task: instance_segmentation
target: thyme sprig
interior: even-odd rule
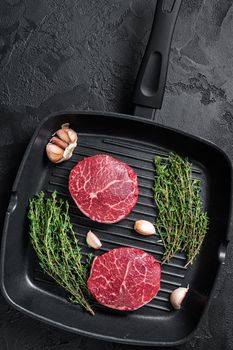
[[[81,263],[82,257],[81,251],[74,233],[68,212],[69,207],[68,202],[61,199],[58,201],[56,197],[56,192],[53,193],[51,198],[45,198],[45,193],[41,192],[29,200],[29,209],[28,216],[30,223],[30,235],[32,244],[38,256],[40,265],[45,272],[70,293],[70,301],[80,305],[93,315],[95,314],[89,302],[89,296],[86,283],[88,277],[89,265]]]
[[[175,253],[181,250],[186,252],[187,265],[192,264],[199,251],[207,230],[209,220],[206,212],[203,211],[203,205],[200,196],[200,189],[201,181],[198,179],[192,179],[191,174],[191,163],[174,153],[170,153],[168,158],[156,156],[155,159],[156,172],[154,182],[154,198],[158,212],[155,225],[156,230],[160,235],[165,249],[163,258],[163,262],[168,262]]]

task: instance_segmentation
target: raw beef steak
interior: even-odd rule
[[[136,310],[146,304],[156,295],[160,288],[160,283],[161,269],[160,265],[152,256],[141,250],[134,248],[124,247],[111,250],[111,251],[95,258],[93,262],[89,278],[87,282],[87,287],[96,300],[101,304],[114,309],[130,311]]]
[[[85,158],[79,162],[77,164],[70,173],[69,180],[69,188],[71,195],[79,209],[87,216],[91,218],[92,220],[104,223],[112,223],[117,222],[126,217],[131,211],[137,202],[138,194],[137,174],[126,164],[108,155],[102,154]]]

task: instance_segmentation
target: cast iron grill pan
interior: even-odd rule
[[[156,345],[175,344],[185,341],[195,328],[206,307],[218,270],[221,265],[223,249],[227,236],[229,216],[230,182],[230,167],[227,159],[222,152],[207,142],[135,117],[107,114],[68,112],[53,115],[44,120],[34,136],[24,158],[13,188],[13,192],[7,215],[5,230],[5,240],[3,244],[3,271],[2,288],[7,300],[20,310],[52,324],[77,333],[107,340],[133,344]],[[165,156],[172,150],[190,158],[193,164],[193,177],[202,178],[202,196],[205,207],[210,217],[211,225],[201,251],[194,265],[186,269],[184,255],[179,253],[167,264],[162,265],[161,291],[149,304],[134,312],[118,312],[95,304],[96,316],[92,317],[79,307],[68,302],[66,293],[52,281],[39,269],[38,262],[29,240],[27,219],[28,199],[41,190],[51,193],[55,189],[60,196],[69,200],[72,223],[83,250],[84,254],[90,252],[85,243],[85,234],[90,228],[98,234],[103,243],[103,249],[98,254],[119,246],[134,246],[145,250],[161,261],[163,250],[158,237],[142,237],[134,233],[133,224],[136,219],[143,218],[153,221],[156,213],[154,208],[152,187],[154,174],[153,156],[157,154]],[[132,166],[138,175],[140,193],[137,205],[128,217],[116,224],[107,225],[93,222],[82,214],[74,204],[68,190],[68,175],[71,168],[83,157],[99,153],[110,154]],[[75,130],[79,132],[79,142],[72,160],[56,165],[51,164],[47,159],[44,149],[50,134],[66,121],[70,123]],[[190,283],[190,291],[183,309],[178,312],[171,309],[168,298],[171,291],[180,285],[185,286]],[[219,188],[218,183],[224,183]]]
[[[136,84],[135,92],[136,114],[142,117],[126,116],[115,113],[93,112],[57,112],[44,119],[35,132],[24,156],[14,184],[5,222],[2,246],[1,263],[1,288],[6,299],[19,310],[38,319],[72,332],[101,339],[138,345],[174,345],[185,341],[195,330],[203,314],[207,309],[215,289],[215,281],[225,260],[227,243],[229,239],[229,229],[232,225],[230,200],[231,196],[231,165],[223,151],[207,141],[158,124],[151,120],[155,117],[155,109],[161,106],[165,83],[171,39],[181,0],[173,1],[171,7],[164,7],[164,1],[158,0],[152,31]],[[102,239],[103,247],[95,254],[101,254],[113,248],[124,246],[138,247],[153,255],[160,262],[164,251],[158,236],[142,237],[133,232],[134,221],[143,218],[153,222],[156,216],[152,188],[155,171],[153,160],[155,155],[165,156],[172,151],[189,158],[193,165],[192,176],[202,180],[201,194],[205,208],[210,218],[210,226],[198,257],[192,266],[185,268],[185,258],[183,253],[176,254],[169,263],[162,265],[161,289],[156,297],[147,305],[133,312],[120,312],[95,304],[96,317],[92,317],[78,306],[70,303],[64,290],[58,286],[40,270],[38,261],[29,240],[27,215],[29,197],[42,190],[49,194],[56,189],[59,195],[69,201],[71,220],[83,251],[84,256],[90,251],[85,242],[85,235],[90,228]],[[125,162],[133,168],[138,175],[139,187],[139,198],[136,206],[127,218],[116,224],[107,225],[93,222],[82,214],[75,205],[68,191],[68,173],[79,160],[95,154],[109,154]],[[45,147],[52,134],[66,121],[79,133],[78,145],[73,156],[69,161],[56,165],[49,162],[45,154]],[[181,310],[176,311],[171,308],[169,301],[169,293],[180,285],[186,286],[190,284],[190,289]],[[155,76],[155,85],[152,84],[151,76]]]

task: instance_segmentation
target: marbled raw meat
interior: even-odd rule
[[[160,288],[161,266],[154,258],[153,256],[139,249],[128,247],[124,247],[120,248],[114,249],[100,256],[94,258],[89,278],[87,282],[87,286],[90,292],[99,303],[113,309],[129,311],[135,310],[141,307],[151,301],[153,297],[157,294]]]
[[[111,156],[103,154],[99,154],[91,157],[87,157],[77,163],[70,173],[69,180],[69,188],[71,195],[79,209],[88,217],[95,221],[103,223],[114,223],[120,221],[128,215],[136,204],[138,197],[138,189],[137,176],[133,169],[125,163]]]

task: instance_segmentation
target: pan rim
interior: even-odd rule
[[[205,144],[213,148],[222,154],[226,159],[232,171],[233,169],[232,163],[227,153],[221,148],[212,141],[204,138],[200,136],[194,135],[185,131],[180,130],[170,126],[167,126],[153,120],[147,119],[139,116],[121,113],[116,112],[112,112],[97,110],[93,111],[83,110],[68,110],[64,110],[56,111],[51,113],[44,118],[42,120],[36,128],[32,136],[27,148],[25,152],[25,156],[27,155],[27,151],[30,145],[36,137],[43,124],[47,122],[48,120],[64,114],[76,115],[77,114],[84,115],[101,116],[106,117],[110,116],[115,118],[126,119],[159,127],[173,132],[187,137],[189,138]]]
[[[62,110],[60,111],[53,112],[44,118],[43,118],[34,131],[33,135],[32,135],[24,154],[16,175],[12,188],[12,192],[14,192],[17,186],[20,175],[30,151],[30,149],[41,128],[48,120],[64,114],[76,115],[77,114],[83,115],[102,116],[105,118],[109,116],[116,118],[119,118],[125,120],[130,120],[142,123],[160,127],[160,128],[168,130],[186,137],[197,141],[215,149],[218,152],[225,158],[232,173],[233,169],[232,163],[227,153],[223,149],[216,145],[213,141],[207,140],[202,137],[194,135],[178,129],[150,120],[138,116],[120,113],[114,112],[99,111],[67,110]]]
[[[110,336],[99,334],[95,334],[92,332],[85,331],[82,329],[78,329],[61,323],[51,319],[46,318],[46,317],[33,312],[24,307],[21,306],[10,297],[6,290],[4,280],[4,274],[2,274],[1,283],[1,291],[6,301],[13,307],[17,310],[28,316],[52,326],[57,327],[62,330],[64,330],[72,333],[90,338],[104,341],[131,345],[148,346],[174,346],[183,344],[193,337],[197,330],[199,324],[208,310],[210,305],[210,301],[208,301],[203,313],[197,325],[189,334],[182,338],[178,340],[174,341],[151,341],[145,340],[141,341],[139,340],[122,338]],[[1,265],[3,266],[4,262],[1,261]],[[215,288],[213,286],[213,291]]]
[[[88,115],[97,116],[102,116],[105,118],[109,116],[116,118],[125,119],[156,126],[177,133],[205,144],[209,146],[214,148],[225,156],[231,168],[232,168],[232,164],[230,159],[227,153],[223,149],[218,146],[212,141],[204,138],[200,136],[194,135],[185,131],[177,129],[171,126],[164,125],[158,122],[138,116],[129,114],[114,112],[108,112],[99,110],[93,111],[94,110],[89,111],[85,110],[60,110],[62,111],[53,112],[43,119],[40,123],[35,130],[36,135],[43,124],[51,118],[65,114],[75,115],[76,114]]]

